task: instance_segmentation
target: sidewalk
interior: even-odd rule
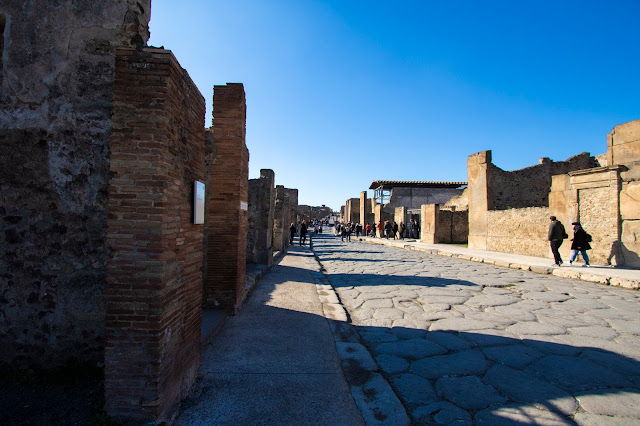
[[[368,237],[360,237],[359,239],[364,242],[389,246],[450,257],[456,257],[460,259],[484,263],[521,270],[526,270],[542,274],[550,274],[561,277],[633,289],[640,289],[640,270],[608,267],[602,266],[593,266],[589,268],[582,268],[580,264],[576,266],[569,266],[567,261],[562,267],[555,267],[551,266],[553,259],[471,249],[460,245],[444,244],[429,244],[407,239],[403,240],[391,240]],[[352,235],[352,241],[359,240]]]
[[[332,425],[337,424],[359,425],[364,424],[344,376],[329,322],[324,315],[314,276],[321,275],[319,266],[309,248],[292,245],[289,250],[257,283],[238,315],[229,317],[220,330],[203,349],[200,377],[181,406],[176,425],[226,424]]]

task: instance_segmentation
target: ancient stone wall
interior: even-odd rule
[[[285,188],[285,195],[289,200],[289,210],[287,222],[288,222],[287,229],[288,230],[292,222],[297,225],[299,221],[298,212],[298,189],[293,189]]]
[[[429,243],[433,244],[438,243],[466,243],[468,235],[468,211],[454,211],[442,208],[438,204],[421,205],[421,221],[420,238],[421,242]]]
[[[540,164],[514,171],[505,171],[492,164],[487,168],[490,199],[489,204],[489,210],[502,210],[512,208],[535,207],[549,206],[548,196],[551,185],[551,176],[589,168],[593,164],[589,153],[582,153],[561,162],[554,162],[547,158],[540,159]]]
[[[273,260],[273,232],[274,216],[275,194],[274,186],[275,176],[273,170],[267,169],[261,169],[260,174],[260,178],[249,180],[248,193],[248,225],[246,255],[247,261],[251,263],[271,265]]]
[[[640,267],[640,119],[615,126],[611,133],[607,136],[608,144],[607,154],[611,165],[619,165],[625,167],[620,172],[621,187],[619,200],[621,225],[620,248],[625,264],[636,267]]]
[[[545,207],[531,207],[529,208],[502,210],[492,210],[487,213],[487,250],[508,253],[521,254],[540,257],[550,257],[551,253],[547,239],[547,235],[549,223],[549,210]],[[564,244],[561,248],[562,257],[567,257],[569,244]],[[568,233],[572,228],[563,221]]]
[[[360,223],[360,198],[352,198],[345,201],[345,221],[352,223]]]
[[[372,209],[372,205],[371,201],[374,202],[373,206],[375,206],[375,200],[369,199],[367,197],[367,191],[362,191],[360,195],[359,208],[359,216],[360,222],[364,227],[367,223],[372,224],[374,220],[374,214]]]
[[[285,188],[281,185],[275,186],[273,217],[273,251],[285,251],[288,244],[288,235],[290,223],[288,222],[289,214],[289,199],[285,194]]]
[[[140,50],[129,49],[117,51],[109,189],[109,212],[107,238],[110,254],[107,264],[107,293],[105,371],[105,396],[107,413],[112,416],[149,420],[161,418],[183,397],[197,376],[200,357],[200,326],[201,322],[203,225],[194,225],[194,181],[205,182],[204,98],[169,50],[147,48]]]
[[[238,310],[245,295],[248,188],[248,169],[249,153],[246,147],[246,104],[243,84],[231,83],[227,85],[214,87],[213,109],[214,113],[213,126],[213,138],[215,145],[216,157],[207,186],[210,190],[205,231],[207,242],[203,304],[206,309],[224,309],[234,313]]]
[[[96,364],[103,360],[106,269],[107,189],[115,56],[117,46],[144,45],[148,37],[150,1],[115,0],[108,2],[64,2],[7,0],[0,3],[0,23],[2,27],[0,89],[0,310],[3,314],[0,324],[0,366],[23,367],[36,364],[54,367],[72,358]]]
[[[406,207],[396,207],[395,209],[394,216],[394,220],[398,225],[398,226],[406,221]]]
[[[462,194],[463,189],[451,188],[409,188],[397,187],[392,190],[390,199],[387,205],[392,208],[403,206],[409,209],[420,209],[423,204],[444,204],[452,198]]]

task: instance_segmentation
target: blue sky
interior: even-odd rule
[[[450,1],[248,0],[152,0],[150,45],[170,48],[199,88],[207,102],[206,126],[210,126],[213,85],[243,82],[247,99],[247,145],[250,151],[250,178],[258,177],[260,168],[274,169],[277,184],[299,189],[299,204],[326,205],[338,210],[347,198],[358,196],[374,179],[466,181],[466,162],[468,155],[490,148],[495,165],[509,171],[536,164],[541,156],[558,162],[586,150],[594,155],[606,152],[606,134],[617,124],[640,118],[640,1]]]

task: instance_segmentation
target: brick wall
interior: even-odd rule
[[[243,84],[232,83],[214,87],[213,110],[213,136],[216,152],[216,159],[211,171],[207,187],[211,189],[207,209],[207,222],[205,230],[207,242],[203,302],[206,309],[218,308],[233,312],[238,310],[244,295],[246,268],[247,221],[248,197],[248,171],[249,153],[246,147],[246,104]]]
[[[107,301],[105,367],[105,395],[107,413],[117,418],[153,420],[163,417],[187,391],[197,376],[200,357],[203,225],[193,225],[193,180],[205,181],[204,115],[205,107],[204,99],[169,50],[147,48],[142,50],[119,50],[117,54],[109,190],[108,244],[112,252],[107,264]]]
[[[275,195],[274,184],[275,176],[273,170],[267,169],[261,169],[260,174],[260,178],[249,180],[248,193],[248,221],[247,244],[246,248],[247,252],[247,261],[251,263],[272,265],[273,256],[273,233],[274,213]]]

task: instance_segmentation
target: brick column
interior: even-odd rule
[[[467,165],[468,169],[468,186],[469,208],[469,232],[468,247],[473,249],[486,250],[487,246],[488,222],[487,223],[488,210],[493,207],[491,201],[489,183],[490,178],[489,173],[489,169],[491,166],[491,151],[483,151],[469,156]]]
[[[216,159],[211,171],[208,184],[210,195],[207,208],[207,222],[205,231],[207,236],[205,276],[203,302],[206,309],[220,308],[236,313],[242,300],[245,286],[248,194],[248,169],[249,153],[245,145],[246,127],[246,103],[243,85],[238,83],[229,83],[228,85],[214,86],[213,111],[213,136],[216,152]]]
[[[203,225],[193,225],[193,181],[205,181],[203,124],[205,112],[204,98],[169,50],[147,48],[142,50],[117,50],[113,121],[110,156],[109,207],[107,239],[111,252],[107,265],[107,291],[105,366],[105,400],[107,413],[113,417],[153,422],[164,417],[178,400],[184,396],[197,376],[199,366],[202,287],[202,249]]]

